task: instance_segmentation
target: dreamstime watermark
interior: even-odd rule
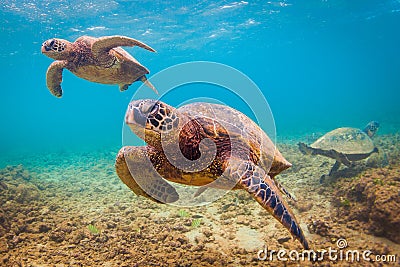
[[[371,250],[365,249],[367,250],[356,250],[345,249],[348,247],[347,240],[343,238],[337,240],[335,248],[329,247],[327,249],[313,250],[304,250],[300,252],[296,250],[285,250],[287,249],[274,250],[268,249],[266,245],[263,249],[258,251],[257,256],[258,260],[263,261],[314,261],[335,261],[358,262],[362,261],[375,262],[389,262],[393,263],[397,262],[397,255],[393,254],[374,254]]]

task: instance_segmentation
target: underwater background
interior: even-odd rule
[[[257,84],[267,99],[275,119],[278,136],[291,136],[318,131],[322,132],[342,126],[363,127],[371,120],[381,121],[380,133],[395,133],[399,130],[400,110],[398,106],[400,78],[400,66],[399,1],[184,1],[5,1],[1,3],[1,83],[3,88],[0,92],[2,121],[0,144],[2,153],[27,153],[39,150],[99,148],[110,145],[119,145],[121,141],[121,127],[126,106],[140,83],[133,84],[128,91],[120,93],[117,86],[96,84],[83,80],[64,70],[63,86],[65,93],[62,99],[55,99],[46,88],[45,74],[48,66],[53,61],[40,53],[42,41],[55,37],[72,41],[81,36],[126,35],[142,41],[157,49],[157,54],[138,48],[125,48],[151,71],[148,77],[174,64],[192,61],[212,61],[229,65],[244,73]],[[192,98],[195,90],[187,89],[185,97]],[[149,97],[157,97],[149,92]]]
[[[210,61],[228,65],[247,75],[262,91],[271,109],[275,124],[278,148],[294,166],[281,176],[287,188],[303,201],[295,209],[312,245],[327,246],[347,234],[356,249],[372,245],[375,253],[399,255],[400,251],[399,227],[400,121],[400,0],[364,1],[329,0],[285,1],[142,1],[116,0],[80,1],[74,0],[48,1],[3,0],[0,5],[1,44],[0,49],[0,111],[1,115],[0,154],[0,242],[0,262],[2,266],[54,266],[61,263],[67,266],[130,266],[146,258],[140,266],[158,265],[163,266],[230,266],[266,264],[255,260],[256,252],[268,241],[276,247],[299,248],[297,242],[284,239],[291,235],[244,193],[232,193],[212,206],[183,211],[173,207],[165,207],[135,196],[116,176],[114,166],[115,156],[122,144],[123,121],[126,108],[134,93],[139,90],[149,98],[159,97],[139,82],[132,84],[127,91],[119,92],[118,86],[93,83],[77,77],[67,70],[63,72],[63,98],[57,99],[46,89],[46,70],[53,60],[41,54],[40,47],[45,40],[55,37],[72,41],[83,35],[95,36],[122,35],[137,39],[158,50],[155,54],[137,47],[123,48],[151,71],[147,78],[173,65],[193,61]],[[340,173],[345,178],[328,186],[319,184],[319,177],[330,169],[333,162],[327,158],[305,156],[299,153],[296,143],[300,141],[309,143],[330,130],[344,126],[362,128],[372,119],[381,123],[375,142],[384,153],[355,171]],[[227,99],[219,88],[195,84],[181,90],[175,99],[172,95],[170,104],[177,105],[192,98],[212,98],[237,108],[251,117],[251,111],[238,99]],[[391,204],[381,200],[386,210],[371,218],[379,196],[393,196]],[[147,248],[154,253],[161,245],[165,248],[152,260],[134,252]],[[361,183],[368,192],[361,203],[354,189]],[[175,262],[168,260],[192,251],[187,261]],[[163,231],[183,239],[178,242],[169,236],[156,240]],[[349,207],[362,211],[363,215],[351,214]],[[375,221],[391,221],[384,228]],[[87,225],[96,225],[99,231],[87,229]],[[198,217],[203,221],[197,225],[191,225]],[[86,254],[87,259],[80,258],[76,253]],[[45,247],[48,241],[56,248]],[[221,247],[227,248],[220,256]]]

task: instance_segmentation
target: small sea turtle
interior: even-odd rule
[[[354,165],[353,161],[358,161],[369,157],[373,153],[378,152],[378,150],[371,139],[379,128],[379,123],[375,121],[370,121],[364,129],[364,130],[353,128],[338,128],[329,132],[321,137],[309,146],[301,142],[298,144],[301,152],[308,155],[322,155],[336,160],[328,175],[329,177],[338,170],[341,164],[343,164],[349,167]],[[321,182],[325,179],[325,175],[321,177]]]
[[[205,103],[191,103],[176,109],[160,101],[154,100],[136,100],[129,104],[126,114],[125,121],[132,131],[147,143],[147,146],[124,146],[119,152],[116,159],[116,171],[121,180],[137,194],[144,196],[158,202],[169,203],[177,201],[179,196],[174,187],[161,178],[162,177],[169,181],[187,185],[225,189],[243,189],[250,193],[257,202],[287,228],[294,237],[299,240],[305,249],[309,248],[308,244],[299,224],[282,195],[288,192],[275,182],[275,176],[292,165],[284,158],[264,131],[247,116],[236,110],[224,105]],[[201,169],[193,168],[189,170],[180,167],[175,164],[174,160],[184,156],[183,162],[187,161],[189,166],[200,158],[207,157],[208,153],[214,149],[214,153],[208,165]]]
[[[41,52],[47,56],[56,60],[49,67],[47,71],[47,87],[54,96],[61,97],[63,92],[61,88],[62,76],[63,68],[67,69],[79,77],[94,82],[105,84],[118,84],[121,91],[127,90],[129,86],[135,81],[140,80],[157,93],[156,89],[147,79],[145,75],[149,73],[148,69],[141,64],[120,46],[137,46],[155,52],[153,48],[137,40],[123,36],[106,36],[97,38],[86,36],[81,36],[72,43],[66,40],[54,38],[46,41],[42,44]]]

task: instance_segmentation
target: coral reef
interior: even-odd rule
[[[113,165],[116,153],[109,150],[90,153],[67,153],[39,155],[26,159],[23,165],[8,166],[0,170],[0,266],[190,266],[283,266],[281,261],[259,261],[256,254],[266,246],[271,249],[301,250],[301,245],[290,237],[290,233],[264,210],[245,191],[232,191],[217,201],[205,206],[193,207],[177,207],[158,204],[142,197],[135,196],[116,176]],[[276,177],[295,198],[296,202],[288,199],[313,249],[335,248],[337,240],[346,238],[349,249],[369,249],[375,254],[400,254],[400,245],[390,241],[398,242],[398,199],[400,165],[393,152],[386,150],[393,143],[384,141],[382,150],[387,152],[390,165],[384,168],[360,168],[354,177],[346,178],[340,177],[331,183],[319,184],[319,177],[330,169],[331,159],[302,156],[295,144],[279,144],[281,152],[293,163],[293,167]],[[349,262],[310,262],[286,261],[284,266],[349,266]],[[356,266],[376,266],[369,262],[358,262]]]
[[[353,179],[345,181],[340,181],[335,192],[335,204],[337,207],[337,215],[340,220],[351,228],[357,230],[361,229],[371,234],[379,236],[383,236],[394,242],[400,244],[400,166],[377,169],[371,169]],[[343,205],[343,199],[347,200],[348,205]]]

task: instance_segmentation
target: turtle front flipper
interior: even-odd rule
[[[147,156],[147,147],[126,146],[121,148],[117,156],[115,165],[117,174],[119,177],[135,194],[144,196],[156,202],[165,203],[171,203],[178,200],[179,196],[174,187],[172,186],[161,177],[155,169]]]
[[[93,53],[95,57],[100,58],[101,58],[101,54],[106,53],[111,49],[114,48],[121,46],[137,46],[143,48],[152,52],[156,52],[154,49],[144,43],[141,42],[132,38],[127,37],[123,36],[106,36],[98,38],[94,43],[93,43],[91,48]]]
[[[332,177],[332,175],[334,175],[340,167],[341,166],[341,162],[337,160],[336,160],[335,164],[332,166],[331,170],[330,170],[328,175],[324,174],[320,177],[320,182],[321,184],[324,183],[327,178]]]
[[[336,161],[334,165],[332,167],[328,175],[330,176],[336,172],[337,172],[337,171],[339,168],[341,164],[341,163],[340,161]]]
[[[313,151],[314,152],[313,148],[309,147],[309,146],[302,142],[299,142],[298,145],[300,152],[305,155],[314,155]]]
[[[331,158],[336,159],[337,163],[338,161],[338,166],[335,162],[335,164],[332,168],[330,173],[332,173],[337,170],[340,166],[340,163],[344,164],[345,166],[350,167],[354,166],[354,163],[351,162],[346,155],[337,151],[333,149],[331,150],[329,150],[328,153],[332,155]]]
[[[49,67],[46,74],[46,82],[47,86],[51,93],[53,95],[59,98],[61,97],[63,92],[62,91],[61,85],[62,79],[62,73],[67,64],[67,61],[54,61]]]
[[[266,174],[264,170],[257,166],[252,161],[239,161],[231,160],[226,171],[231,178],[237,180],[239,184],[241,184],[244,189],[249,192],[258,203],[269,212],[288,229],[294,238],[299,240],[305,249],[309,249],[308,243],[294,215],[283,198],[278,188],[270,177]]]

